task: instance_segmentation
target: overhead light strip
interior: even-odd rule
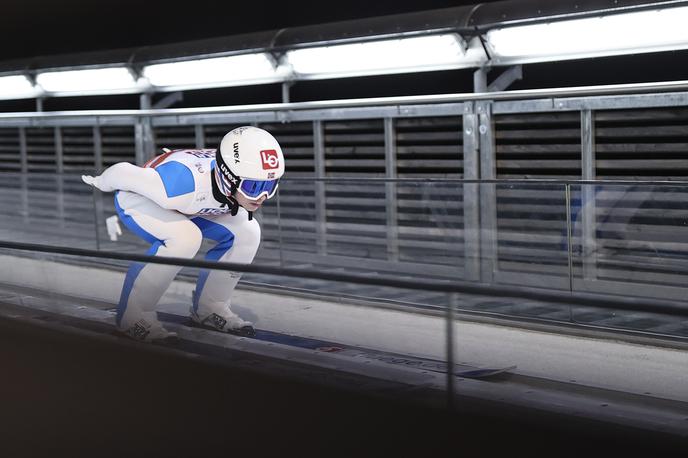
[[[12,75],[0,77],[0,99],[12,99],[31,98],[36,96],[39,92],[31,83],[27,77],[22,75]]]
[[[472,62],[471,57],[466,55],[466,46],[457,34],[438,35],[377,41],[309,48],[288,51],[286,55],[288,62],[297,76],[351,76],[434,70],[469,66]]]
[[[684,49],[688,49],[688,7],[668,8],[594,17],[496,29],[488,31],[486,36],[488,45],[495,63],[500,64],[537,62],[618,55]]]
[[[86,94],[96,92],[130,90],[136,89],[138,85],[130,71],[125,67],[110,67],[106,68],[95,68],[60,71],[39,72],[36,78],[37,84],[44,90],[48,92],[60,92]]]
[[[153,87],[178,87],[227,86],[243,84],[256,84],[267,81],[273,80],[277,77],[278,73],[272,63],[264,53],[259,53],[215,58],[211,58],[156,64],[145,66],[143,70],[143,75]]]

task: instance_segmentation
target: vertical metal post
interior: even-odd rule
[[[497,269],[497,224],[496,185],[483,183],[480,186],[480,221],[481,233],[480,237],[481,247],[481,282],[493,283],[494,275]],[[480,180],[493,180],[496,176],[495,138],[494,127],[491,112],[491,101],[475,103],[479,121],[480,171]]]
[[[104,214],[103,195],[99,192],[95,192],[94,188],[93,198],[94,206],[95,235],[96,239],[96,248],[100,249],[100,229],[104,224],[105,219]],[[94,167],[97,173],[101,173],[103,169],[102,138],[100,126],[96,124],[93,128]]]
[[[398,232],[397,195],[397,183],[393,181],[386,181],[385,186],[386,212],[387,240],[387,256],[389,260],[395,261],[399,259]],[[385,175],[387,179],[395,179],[397,176],[397,158],[396,135],[395,124],[393,118],[384,118],[385,166]]]
[[[294,83],[291,81],[286,81],[281,84],[282,95],[282,103],[289,103],[290,101],[290,89],[291,87]]]
[[[463,214],[464,236],[464,279],[474,281],[479,281],[481,268],[480,249],[480,185],[476,183],[463,183]],[[467,180],[478,180],[480,176],[478,123],[478,117],[474,112],[474,102],[465,102],[463,116],[463,177]]]
[[[474,92],[478,93],[487,92],[487,70],[485,67],[481,67],[474,71]]]
[[[200,124],[196,124],[194,127],[195,141],[195,146],[197,149],[201,149],[205,148],[205,141],[204,126]]]
[[[64,184],[65,178],[64,174],[60,173],[56,175],[57,190],[56,188],[57,210],[59,221],[59,226],[64,229],[65,225],[65,209],[64,188]]]
[[[582,231],[581,235],[582,255],[582,275],[584,280],[593,280],[597,278],[596,265],[596,186],[591,184],[582,184],[581,189],[581,225]],[[594,111],[584,108],[581,112],[581,140],[582,180],[596,180],[596,168]]]
[[[22,174],[28,173],[28,150],[27,143],[26,132],[24,127],[19,127],[18,132],[19,136],[20,158],[20,170]]]
[[[137,165],[142,165],[154,155],[155,147],[155,142],[150,118],[143,117],[138,119],[135,125],[135,159]]]
[[[156,144],[155,137],[152,125],[152,119],[149,117],[145,117],[143,121],[144,147],[147,155],[147,160],[155,156]]]
[[[326,234],[326,203],[325,182],[320,180],[315,182],[315,200],[316,222],[316,231],[318,251],[319,254],[325,255],[327,251]],[[324,127],[322,121],[317,120],[313,122],[314,154],[315,179],[320,179],[324,178],[326,174],[325,161],[325,148]]]
[[[94,168],[97,174],[103,172],[103,162],[102,139],[101,131],[99,125],[94,125],[92,131],[93,138],[94,158]]]
[[[29,220],[29,177],[27,173],[23,173],[20,175],[21,185],[21,209],[22,219],[24,224],[28,224]]]
[[[453,411],[455,407],[455,403],[454,370],[454,348],[455,344],[454,333],[454,310],[458,303],[458,293],[450,293],[448,304],[446,308],[446,351],[447,383],[447,406],[448,410]]]
[[[21,178],[21,204],[23,220],[24,224],[28,223],[29,211],[28,179],[28,148],[25,128],[21,127],[19,129],[20,164]]]
[[[569,289],[572,293],[573,290],[573,259],[572,236],[572,228],[571,205],[571,193],[570,184],[566,182],[565,187],[565,196],[566,218],[567,237],[568,267]]]
[[[140,166],[146,162],[146,156],[144,142],[144,136],[142,120],[140,117],[136,122],[134,127],[135,141],[135,163]]]
[[[100,217],[103,210],[102,201],[102,194],[97,188],[93,187],[92,195],[93,197],[94,223],[95,238],[96,244],[96,249],[100,251],[100,232],[99,230],[101,221],[103,221]]]
[[[37,97],[36,100],[36,111],[39,112],[43,112],[44,110],[44,98],[40,97]]]
[[[135,127],[135,147],[136,161],[137,165],[142,165],[154,155],[155,145],[154,131],[153,131],[151,119],[149,116],[142,116],[138,118]],[[143,111],[151,108],[151,95],[145,93],[140,95],[140,107]]]
[[[64,159],[62,129],[57,125],[54,129],[54,139],[57,181],[57,191],[56,195],[57,203],[57,208],[60,227],[64,227],[65,223],[65,212],[64,189]]]
[[[280,263],[280,267],[284,267],[284,258],[283,254],[284,248],[282,229],[281,218],[281,209],[280,194],[280,190],[278,187],[276,195],[277,215],[278,229],[279,251]]]
[[[142,93],[140,96],[140,109],[143,110],[147,110],[151,109],[152,105],[152,99],[151,94],[147,93]]]
[[[55,149],[56,171],[59,175],[64,173],[64,160],[62,132],[61,127],[57,126],[54,129],[54,143]]]

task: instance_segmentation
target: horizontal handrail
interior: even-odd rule
[[[630,185],[635,186],[639,185],[650,186],[688,186],[688,181],[678,181],[665,180],[661,181],[645,180],[585,180],[563,179],[464,179],[458,178],[454,179],[448,178],[396,178],[374,177],[324,177],[320,178],[314,177],[286,177],[280,178],[280,182],[298,181],[329,182],[394,183],[422,183],[426,182],[437,183],[478,184],[525,184],[580,185]]]
[[[280,182],[313,182],[336,183],[441,183],[468,184],[493,184],[562,185],[592,185],[647,186],[665,186],[688,187],[688,181],[678,180],[608,180],[604,179],[592,180],[535,178],[531,179],[474,179],[452,178],[435,178],[431,177],[413,178],[362,177],[291,177],[287,176],[281,177]],[[0,171],[0,176],[11,176],[19,178],[28,177],[46,177],[50,178],[63,177],[74,177],[76,182],[80,183],[80,173],[13,172],[5,171]]]
[[[0,120],[31,118],[35,119],[108,116],[116,117],[131,116],[139,117],[174,116],[252,112],[281,112],[341,108],[356,108],[403,105],[452,103],[559,97],[594,96],[688,90],[688,80],[675,81],[568,87],[556,88],[516,90],[496,92],[438,94],[430,95],[365,98],[300,102],[208,107],[135,110],[86,110],[72,111],[0,113]]]
[[[13,250],[37,252],[105,259],[141,262],[197,268],[312,279],[370,285],[450,293],[476,294],[497,297],[508,297],[611,309],[665,314],[688,317],[688,302],[661,301],[656,299],[602,296],[590,294],[569,292],[541,291],[531,288],[508,286],[487,285],[462,281],[421,280],[417,278],[401,280],[397,278],[375,275],[325,272],[313,269],[300,269],[218,262],[171,257],[163,257],[102,251],[16,242],[0,241],[0,247]]]

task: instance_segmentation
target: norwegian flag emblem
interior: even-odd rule
[[[262,167],[264,170],[275,169],[279,167],[279,162],[278,155],[276,150],[261,150],[260,153],[262,163]]]

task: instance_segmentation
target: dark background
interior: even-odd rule
[[[474,4],[479,2],[472,0],[417,0],[413,1],[393,0],[346,0],[334,1],[314,0],[248,1],[226,0],[188,0],[184,2],[149,0],[3,0],[0,4],[2,16],[0,60],[41,55],[159,44],[338,21]]]
[[[431,0],[406,2],[391,0],[316,1],[296,0],[275,2],[259,1],[242,2],[230,1],[192,0],[180,5],[170,1],[148,0],[89,1],[83,0],[3,0],[0,6],[2,25],[0,29],[0,61],[39,56],[146,46],[283,28],[473,4],[475,0]],[[673,80],[688,79],[687,51],[681,51],[523,65],[523,80],[512,85],[509,89],[521,89]],[[291,101],[298,101],[385,96],[473,92],[473,69],[449,71],[299,82],[291,88]],[[281,101],[281,86],[276,84],[221,89],[186,91],[182,101],[174,107],[272,103]],[[44,110],[139,108],[138,95],[101,97],[52,98],[44,101]],[[31,111],[35,109],[35,100],[0,101],[0,111]],[[490,80],[498,75],[501,69],[493,69],[488,76]]]

